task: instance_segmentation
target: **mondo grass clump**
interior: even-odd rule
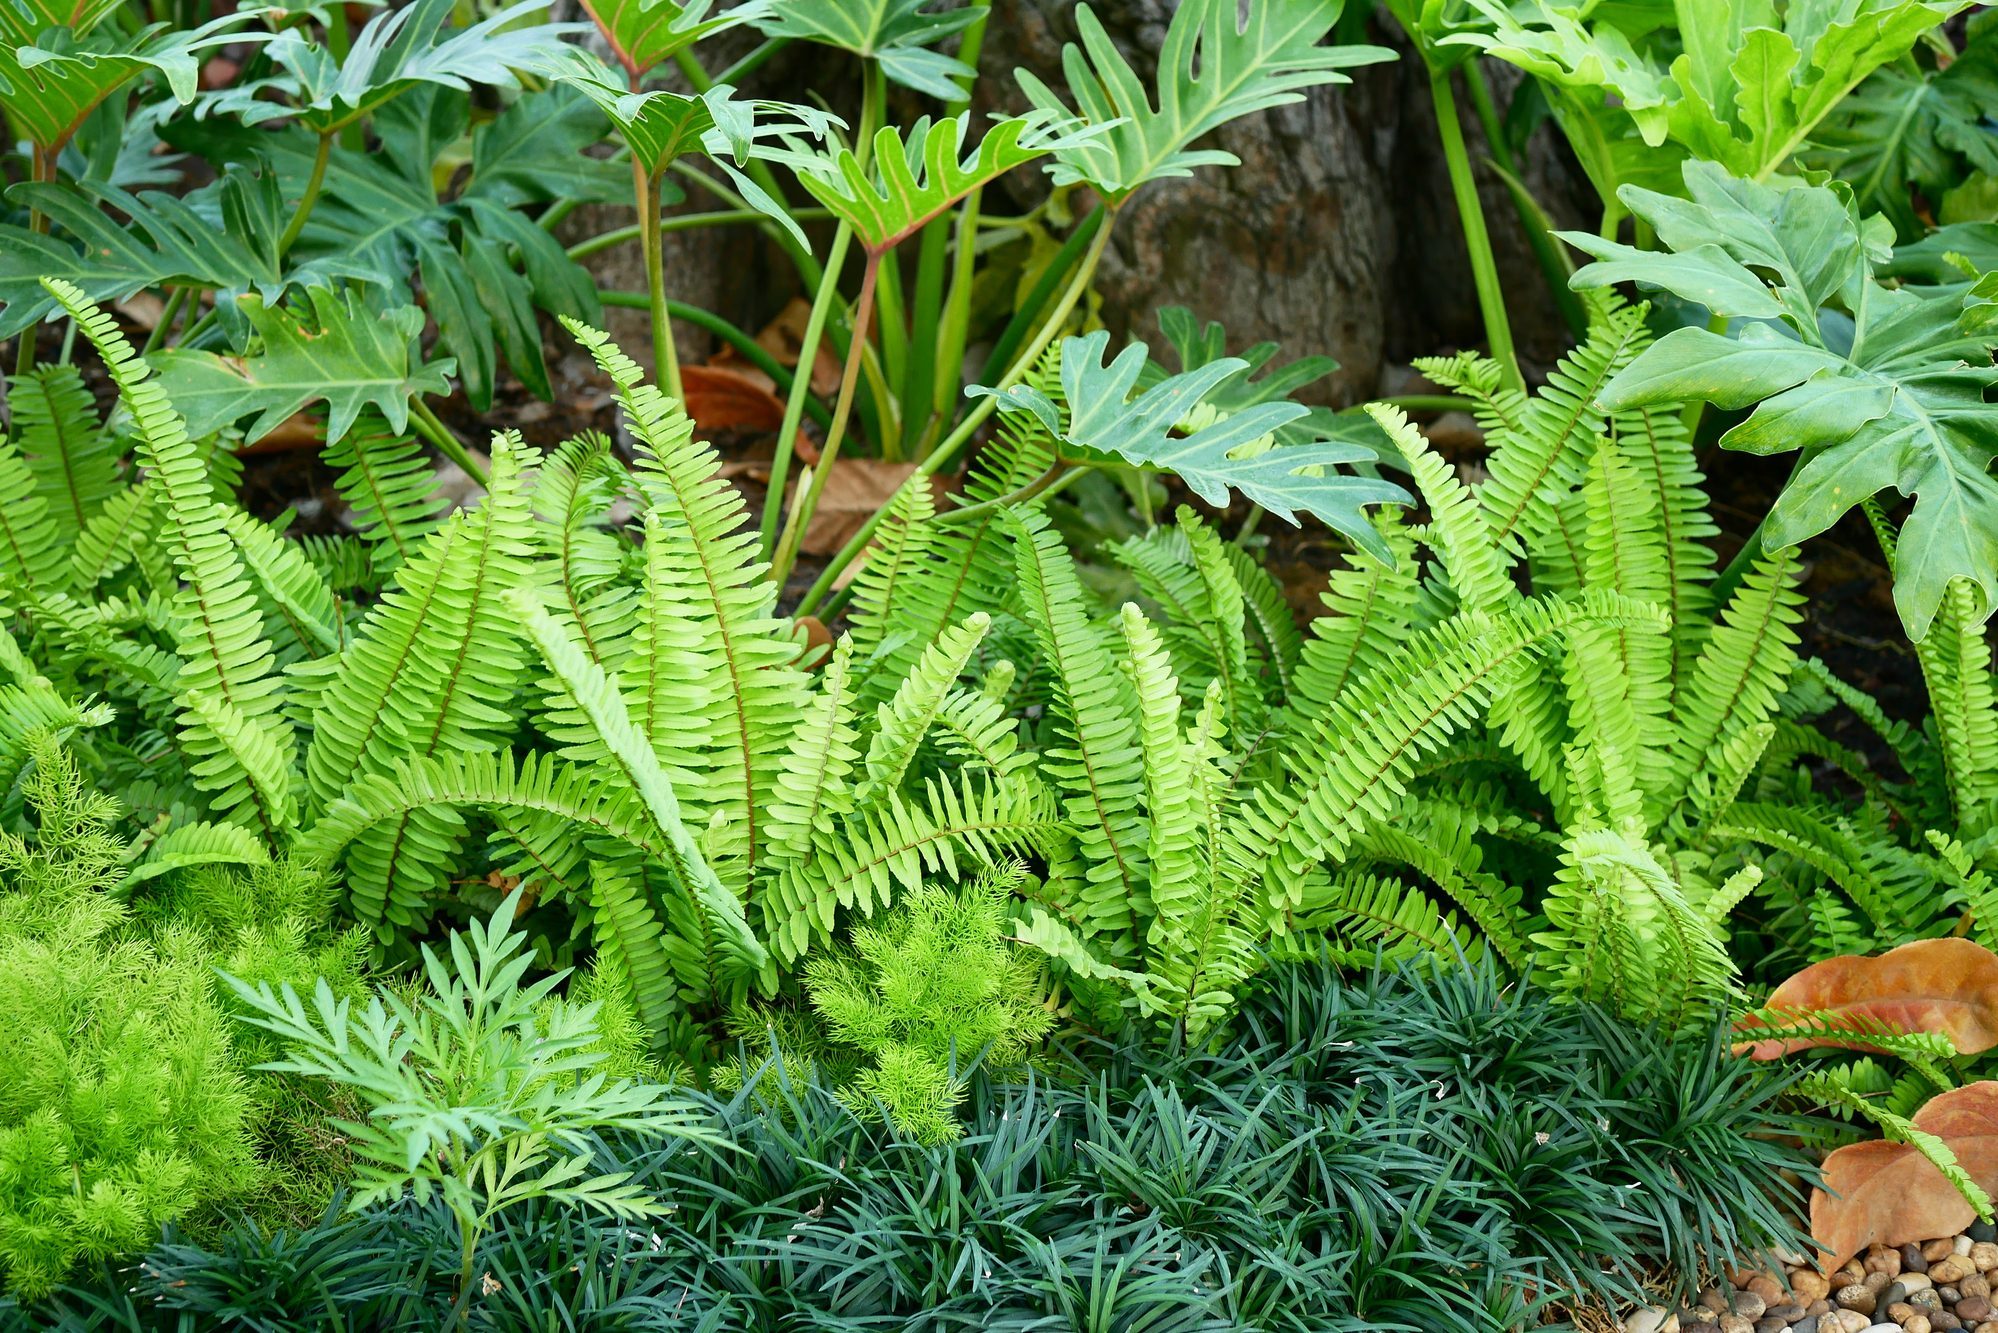
[[[1742,1255],[1804,1246],[1791,1221],[1802,1198],[1771,1193],[1809,1170],[1790,1138],[1803,1128],[1779,1106],[1786,1076],[1730,1056],[1722,1033],[1677,1037],[1627,1026],[1476,965],[1405,966],[1351,980],[1312,963],[1276,966],[1250,995],[1230,1039],[1197,1051],[1131,1043],[1058,1052],[1003,1081],[969,1070],[963,1137],[932,1147],[851,1106],[851,1094],[769,1060],[731,1097],[704,1099],[719,1141],[603,1142],[603,1155],[670,1210],[638,1224],[533,1203],[508,1213],[481,1246],[466,1324],[483,1329],[907,1329],[1388,1330],[1475,1333],[1539,1326],[1563,1306],[1630,1300],[1658,1272],[1692,1275]],[[172,1233],[138,1262],[101,1267],[40,1306],[5,1310],[7,1326],[102,1330],[231,1326],[259,1330],[445,1327],[456,1291],[458,1238],[446,1211],[405,1202],[284,1232],[245,1222],[198,1245]]]

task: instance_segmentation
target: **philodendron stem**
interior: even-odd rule
[[[25,376],[34,368],[36,354],[36,344],[39,325],[38,321],[21,330],[18,336],[16,370],[16,376]],[[37,145],[33,149],[31,163],[32,179],[38,183],[52,183],[56,178],[56,151],[46,151]],[[49,220],[39,209],[31,206],[28,226],[31,233],[40,234],[49,231]]]
[[[1112,232],[1117,204],[1106,205],[1105,215],[1077,272],[1030,342],[1022,350],[995,388],[1001,392],[1022,380],[1062,328],[1089,285]],[[826,565],[799,605],[796,614],[807,615],[821,605],[839,575],[866,545],[894,502],[892,495]],[[975,403],[957,427],[922,460],[902,488],[923,484],[968,441],[997,406],[997,396],[983,396]]]
[[[778,524],[790,464],[802,422],[805,404],[810,399],[812,371],[830,307],[836,296],[837,281],[851,240],[851,228],[842,222],[834,236],[801,342],[792,382],[775,447],[761,527],[761,541],[764,559],[775,558]],[[850,376],[842,376],[842,396]]]
[[[1431,67],[1430,85],[1441,138],[1492,358],[1497,363],[1508,386],[1523,391],[1524,383],[1517,362],[1493,253],[1465,141],[1448,70]]]
[[[412,397],[410,401],[411,419],[421,434],[458,466],[480,487],[489,486],[489,475],[448,427],[420,397]]]
[[[305,191],[278,243],[278,255],[281,260],[299,237],[314,207],[323,187],[336,132],[329,131],[320,133],[314,161]]]
[[[852,334],[831,426],[818,463],[812,470],[810,485],[803,487],[792,505],[773,564],[772,579],[781,588],[793,566],[804,531],[837,458],[849,422],[874,303],[882,254],[869,252],[854,309]],[[774,474],[768,506],[781,501]],[[799,379],[809,382],[808,365],[800,372]]]
[[[634,186],[638,205],[648,293],[656,380],[674,400],[685,401],[665,292],[663,270],[663,239],[661,229],[661,178],[649,172],[633,157]]]

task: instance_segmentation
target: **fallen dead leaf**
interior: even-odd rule
[[[317,451],[324,443],[324,420],[317,414],[302,412],[294,414],[251,443],[237,450],[238,454],[244,456],[312,450]]]
[[[702,433],[729,431],[761,432],[777,430],[783,422],[785,404],[775,393],[769,377],[754,369],[713,364],[684,366],[681,371],[686,411]]]
[[[873,459],[843,457],[836,460],[802,536],[800,550],[813,555],[829,555],[841,549],[870,517],[886,504],[916,469],[915,464],[887,462]],[[949,481],[933,476],[930,483],[940,502],[948,489]]]
[[[1968,939],[1946,938],[1913,942],[1878,956],[1840,956],[1820,962],[1788,978],[1771,996],[1766,1009],[1831,1015],[1835,1026],[1851,1026],[1853,1038],[1743,1042],[1755,1060],[1769,1060],[1795,1051],[1825,1046],[1874,1051],[1861,1034],[1871,1030],[1928,1031],[1946,1033],[1960,1053],[1971,1054],[1998,1046],[1998,955]],[[1750,1031],[1761,1023],[1744,1020],[1743,1028]]]
[[[1912,1146],[1880,1140],[1844,1146],[1827,1155],[1822,1170],[1823,1186],[1812,1193],[1811,1233],[1824,1248],[1824,1270],[1831,1273],[1869,1244],[1900,1245],[1958,1233],[1976,1219],[1974,1209],[1940,1171]],[[1936,1096],[1913,1117],[1915,1126],[1943,1140],[1969,1175],[1988,1191],[1998,1189],[1998,1082],[1984,1081]]]
[[[810,315],[810,303],[801,297],[794,297],[779,315],[758,333],[755,340],[781,364],[791,368],[796,366]],[[830,340],[822,337],[814,359],[811,376],[811,389],[818,394],[826,397],[837,389],[842,369],[840,358],[833,350]],[[736,358],[732,350],[725,350],[713,359],[715,364],[732,364]]]

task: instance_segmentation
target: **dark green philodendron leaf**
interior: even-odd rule
[[[1235,355],[1245,368],[1218,384],[1203,400],[1225,415],[1259,404],[1288,399],[1293,392],[1338,370],[1338,362],[1327,356],[1309,356],[1275,367],[1256,377],[1279,351],[1277,343],[1263,341]],[[1160,332],[1176,357],[1180,371],[1190,371],[1226,358],[1226,331],[1219,322],[1198,323],[1187,307],[1163,307],[1158,314]],[[1350,425],[1326,407],[1307,408],[1307,414],[1277,428],[1273,436],[1279,444],[1295,444],[1324,439]],[[1140,375],[1139,386],[1147,389],[1168,379],[1175,371],[1153,359]]]
[[[1969,0],[1855,0],[1836,6],[1793,0],[1675,0],[1677,46],[1635,40],[1617,25],[1624,15],[1612,6],[1578,9],[1554,0],[1471,0],[1490,29],[1454,34],[1444,42],[1474,46],[1560,88],[1620,107],[1652,148],[1670,141],[1697,158],[1720,163],[1738,175],[1760,180],[1783,168],[1825,118],[1870,74],[1907,53],[1921,35],[1968,6]]]
[[[925,118],[911,125],[906,142],[899,127],[883,126],[874,137],[872,171],[863,168],[853,150],[842,147],[829,156],[787,158],[798,170],[799,183],[837,217],[848,223],[869,253],[882,254],[948,210],[974,190],[1012,170],[1091,135],[1074,119],[1036,110],[1025,116],[997,121],[969,153],[961,156],[971,113],[932,122]]]
[[[406,7],[377,14],[356,36],[343,59],[310,38],[302,27],[287,28],[268,43],[265,54],[282,73],[206,98],[207,114],[229,114],[250,123],[291,116],[315,133],[327,133],[369,114],[416,85],[429,84],[464,91],[475,85],[515,87],[517,70],[541,71],[567,63],[573,51],[561,39],[590,29],[581,23],[519,25],[522,18],[546,12],[544,0],[522,0],[464,29],[445,29],[457,0],[416,0]],[[282,101],[267,98],[270,92],[283,94]]]
[[[78,35],[87,35],[121,7],[122,0],[5,0],[0,5],[0,44],[23,46],[34,44],[41,35],[52,28],[65,28]]]
[[[1632,280],[1663,288],[1736,321],[1729,336],[1694,327],[1674,330],[1642,353],[1604,388],[1599,401],[1607,411],[1694,400],[1755,412],[1720,437],[1723,446],[1764,454],[1802,450],[1801,466],[1773,506],[1762,536],[1767,550],[1796,544],[1825,530],[1854,505],[1890,488],[1916,501],[1900,535],[1894,599],[1912,638],[1922,640],[1952,579],[1966,578],[1980,590],[1985,618],[1998,603],[1998,484],[1990,470],[1998,448],[1998,407],[1983,398],[1998,376],[1990,357],[1998,335],[1985,326],[1984,299],[1963,289],[1897,290],[1880,284],[1871,270],[1886,257],[1881,218],[1862,223],[1838,192],[1817,186],[1776,189],[1730,178],[1714,164],[1688,162],[1684,179],[1692,203],[1628,187],[1620,195],[1633,214],[1654,226],[1667,251],[1643,252],[1588,234],[1564,233],[1564,240],[1599,258],[1574,277],[1578,289]]]
[[[37,34],[32,44],[0,39],[0,109],[14,130],[46,153],[61,149],[102,102],[148,69],[159,73],[173,99],[183,104],[194,99],[203,53],[223,44],[265,40],[262,34],[245,34],[239,30],[253,15],[248,11],[217,18],[192,29],[172,30],[163,24],[151,26],[128,38],[101,33],[80,38],[70,27],[54,27]]]
[[[1896,247],[1890,261],[1879,269],[1881,275],[1913,282],[1935,284],[1958,284],[1971,280],[1972,276],[1998,270],[1998,223],[1956,223],[1936,229],[1918,241]]]
[[[915,91],[950,102],[963,98],[958,79],[972,78],[976,72],[959,61],[930,48],[974,24],[988,6],[975,0],[958,8],[940,9],[936,0],[773,0],[753,21],[768,36],[806,40],[843,49],[877,62],[886,77]]]
[[[191,435],[202,436],[255,414],[245,438],[253,442],[307,405],[323,401],[328,407],[327,442],[341,439],[364,407],[376,407],[396,433],[407,427],[409,398],[415,394],[448,392],[452,361],[422,362],[418,341],[424,322],[422,312],[408,305],[383,312],[370,310],[349,293],[345,299],[322,287],[307,291],[312,309],[309,322],[281,307],[267,306],[253,294],[237,300],[263,345],[259,354],[231,359],[203,351],[174,349],[149,357],[176,407],[186,417]]]
[[[1185,0],[1174,14],[1159,55],[1156,104],[1087,4],[1077,6],[1076,21],[1084,45],[1064,48],[1064,76],[1083,122],[1103,131],[1057,150],[1052,174],[1058,184],[1086,183],[1116,203],[1150,180],[1189,175],[1197,165],[1238,165],[1238,158],[1223,149],[1192,150],[1192,143],[1231,119],[1302,100],[1304,88],[1349,82],[1342,70],[1394,58],[1391,50],[1363,45],[1320,45],[1341,15],[1344,0],[1257,0],[1243,12],[1233,0]],[[1070,114],[1069,106],[1040,79],[1022,70],[1017,76],[1032,105],[1047,112]]]
[[[1933,205],[1976,171],[1998,176],[1998,136],[1984,119],[1998,108],[1998,40],[1978,40],[1941,70],[1912,72],[1898,67],[1881,68],[1844,101],[1813,136],[1814,148],[1804,159],[1850,182],[1862,211],[1884,211],[1903,237],[1919,238],[1926,229],[1915,211],[1912,191],[1919,190]]]
[[[109,185],[22,183],[9,191],[10,201],[37,209],[57,230],[46,234],[0,224],[0,337],[10,337],[42,318],[55,304],[40,280],[53,275],[75,283],[93,303],[122,300],[145,288],[172,283],[215,289],[226,298],[250,290],[272,303],[293,287],[328,282],[337,276],[374,277],[367,264],[330,256],[302,265],[280,263],[276,247],[285,222],[274,178],[231,165],[216,184],[183,198],[155,190],[136,195]]]
[[[1375,452],[1348,442],[1323,439],[1277,445],[1274,437],[1282,428],[1309,415],[1305,406],[1287,401],[1262,401],[1223,416],[1208,402],[1209,396],[1251,368],[1244,359],[1224,357],[1162,380],[1132,398],[1148,357],[1143,344],[1134,344],[1105,364],[1106,330],[1061,343],[1061,404],[1029,385],[1016,385],[1000,393],[974,385],[968,394],[997,396],[1001,411],[1031,414],[1061,446],[1175,474],[1208,504],[1226,506],[1232,490],[1295,525],[1297,510],[1308,512],[1374,555],[1391,562],[1393,558],[1363,511],[1368,504],[1408,502],[1408,494],[1392,483],[1333,471],[1341,465],[1378,461]]]
[[[693,0],[685,5],[672,0],[582,0],[583,7],[595,22],[634,87],[641,76],[707,36],[761,16],[768,8],[767,0],[750,0],[714,14],[714,0]]]

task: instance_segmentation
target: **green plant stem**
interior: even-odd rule
[[[1448,70],[1431,67],[1429,82],[1440,134],[1485,327],[1491,358],[1498,364],[1506,385],[1524,392],[1524,383],[1517,362],[1497,269],[1456,104]]]
[[[1507,139],[1484,70],[1483,58],[1474,58],[1464,66],[1465,82],[1474,111],[1489,148],[1493,164],[1507,189],[1557,308],[1577,340],[1587,335],[1587,312],[1578,294],[1568,285],[1574,269],[1565,250],[1553,236],[1551,223],[1525,184]]]
[[[981,375],[989,375],[995,367],[1006,367],[1012,364],[1014,352],[1032,327],[1035,313],[1045,309],[1066,276],[1091,244],[1104,224],[1106,212],[1099,204],[1077,226],[1020,304],[994,344],[981,370]]]
[[[660,217],[659,232],[665,234],[705,227],[769,221],[763,213],[750,209],[730,209]],[[570,247],[566,253],[571,260],[578,260],[642,237],[643,226],[637,223],[598,234]],[[799,221],[823,220],[832,217],[830,210],[819,208],[801,208],[790,211],[793,218]]]
[[[806,402],[811,398],[809,382],[830,307],[836,295],[837,278],[851,242],[851,228],[842,222],[835,233],[802,338],[799,354],[775,448],[760,535],[763,559],[774,559],[778,529],[777,522]]]
[[[173,344],[176,347],[188,347],[210,327],[219,317],[217,306],[212,306],[183,328]]]
[[[721,317],[701,308],[669,299],[667,305],[670,316],[676,321],[694,325],[726,342],[740,355],[770,377],[780,391],[791,392],[796,378],[791,369],[784,366],[744,330]],[[651,303],[646,293],[599,289],[596,294],[600,302],[608,307],[648,310]],[[807,392],[803,409],[823,427],[830,424],[831,410],[816,397]]]
[[[411,397],[410,402],[411,420],[421,434],[458,466],[477,484],[484,487],[489,485],[489,476],[486,469],[475,460],[467,448],[420,397]]]
[[[301,234],[322,190],[335,137],[332,131],[320,133],[314,160],[305,190],[278,244],[277,251],[280,260],[285,256]]]
[[[142,349],[141,355],[149,355],[160,346],[169,328],[188,296],[190,288],[174,287],[168,293],[155,324]]]
[[[640,234],[647,284],[656,381],[675,401],[685,401],[664,286],[660,176],[646,171],[634,158],[634,184],[640,216]]]
[[[714,77],[714,85],[739,86],[741,81],[790,44],[791,38],[770,37]]]
[[[32,370],[35,364],[37,335],[39,326],[39,321],[23,329],[18,336],[15,375],[24,376]],[[33,148],[31,160],[31,177],[37,183],[54,183],[57,174],[56,161],[57,150],[45,150],[38,145]],[[35,235],[45,234],[49,229],[49,220],[38,208],[30,207],[28,230]]]
[[[861,288],[855,304],[854,328],[831,425],[817,465],[812,470],[811,481],[793,502],[772,568],[772,580],[781,588],[794,564],[803,533],[835,463],[846,433],[859,376],[862,351],[865,347],[882,258],[881,254],[868,254]],[[772,501],[778,500],[782,497],[773,491]]]
[[[1398,408],[1408,413],[1441,412],[1470,409],[1471,405],[1468,400],[1450,394],[1437,394],[1431,395],[1415,394],[1388,396],[1371,400]]]
[[[1063,327],[1092,280],[1114,226],[1116,204],[1103,208],[1102,220],[1077,272],[1030,342],[994,387],[1002,392],[1026,376],[1051,341]],[[802,599],[796,614],[809,614],[824,600],[842,570],[860,553],[881,523],[893,502],[891,496],[830,560]],[[954,430],[920,462],[902,487],[923,483],[972,438],[985,419],[997,408],[996,396],[982,396]]]

